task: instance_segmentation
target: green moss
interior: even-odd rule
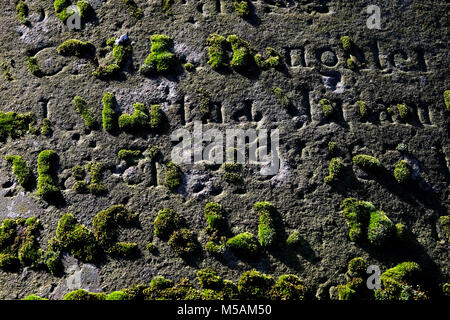
[[[90,129],[94,129],[96,128],[98,124],[93,115],[92,111],[87,107],[87,103],[86,102],[83,98],[79,96],[75,96],[73,99],[73,102],[76,110],[81,116],[85,122],[85,125]]]
[[[25,24],[29,23],[28,22],[27,17],[28,19],[29,9],[27,5],[24,1],[19,1],[16,6],[16,9],[17,17],[20,23]]]
[[[305,243],[305,241],[298,230],[294,230],[288,237],[286,240],[286,245],[294,249],[298,249],[302,247]]]
[[[103,66],[102,65],[97,67],[95,71],[92,72],[92,75],[98,78],[98,79],[105,80],[111,79],[115,77],[119,74],[121,69],[120,66],[114,63],[109,65]]]
[[[52,248],[45,252],[44,258],[44,262],[47,267],[49,271],[52,275],[58,275],[62,269],[62,265],[60,257],[61,257],[61,253],[57,248],[56,251]],[[49,245],[49,247],[53,247],[55,245]],[[55,240],[51,240],[54,242],[55,244]]]
[[[27,62],[27,67],[29,72],[33,75],[37,77],[41,77],[43,75],[37,63],[37,59],[34,57],[28,57]]]
[[[331,140],[328,144],[328,151],[329,155],[333,157],[339,154],[339,148],[336,142],[333,142]]]
[[[327,183],[331,183],[344,177],[345,170],[345,166],[341,159],[339,158],[332,158],[330,162],[329,169],[329,174],[328,176],[324,178],[324,182]]]
[[[364,258],[358,257],[350,260],[348,266],[347,274],[352,278],[357,277],[362,277],[366,275],[366,272],[368,265]]]
[[[191,72],[195,70],[195,66],[192,63],[188,62],[183,65],[183,66],[185,70]]]
[[[443,230],[444,235],[447,241],[450,243],[450,216],[446,215],[448,216],[441,216],[439,219],[439,221]]]
[[[357,65],[353,58],[349,57],[351,58],[348,58],[346,62],[347,68],[351,70],[355,70],[357,69]]]
[[[307,287],[299,277],[291,274],[281,275],[271,290],[271,298],[275,300],[304,300],[307,292]]]
[[[141,155],[141,151],[140,150],[136,150],[121,149],[118,153],[118,158],[126,161],[128,165],[135,163],[140,156]]]
[[[266,53],[267,59],[263,61],[262,62],[260,55],[255,55],[255,60],[259,68],[260,67],[264,68],[266,67],[277,68],[281,66],[281,55],[278,51],[271,47],[267,47],[266,49]]]
[[[450,283],[446,283],[442,285],[442,291],[444,296],[448,298],[450,298]]]
[[[0,253],[0,269],[2,269],[6,271],[13,271],[17,270],[20,266],[20,262],[17,256],[12,254],[6,253]]]
[[[204,214],[207,222],[207,232],[212,232],[222,230],[223,228],[224,223],[223,212],[222,206],[220,204],[213,202],[209,202],[211,203],[207,203],[204,210]]]
[[[77,289],[79,290],[72,291],[68,293],[64,296],[63,300],[71,300],[88,301],[92,301],[105,300],[106,296],[106,294],[102,293],[92,293],[87,291],[83,289]]]
[[[10,155],[5,157],[8,163],[12,164],[13,168],[13,172],[17,178],[20,185],[24,187],[24,188],[28,188],[31,181],[32,175],[32,173],[25,160],[23,160],[21,156],[17,155]]]
[[[37,238],[38,232],[41,226],[39,220],[36,218],[30,218],[26,219],[20,218],[14,219],[4,219],[0,227],[0,268],[6,271],[16,271],[21,265],[35,267],[39,266],[41,261],[41,252]]]
[[[226,68],[228,65],[227,59],[226,50],[228,44],[225,37],[218,34],[210,34],[206,41],[208,46],[209,58],[208,64],[210,64],[213,69],[217,69]]]
[[[281,88],[277,87],[273,87],[272,91],[276,96],[278,100],[282,107],[287,108],[290,106],[290,102],[289,99]]]
[[[129,296],[126,292],[122,291],[116,291],[109,293],[105,298],[105,300],[129,300]]]
[[[327,99],[321,99],[319,102],[323,115],[327,118],[328,118],[332,117],[335,113],[336,111],[331,101]]]
[[[102,99],[103,105],[102,117],[103,127],[105,131],[110,132],[114,132],[117,128],[118,124],[117,123],[117,114],[115,110],[115,106],[116,102],[114,94],[107,92],[109,93],[105,93]]]
[[[52,150],[44,150],[39,154],[38,159],[38,188],[37,195],[47,201],[58,196],[60,193],[55,181],[52,176],[52,166],[54,166],[58,159],[56,152]]]
[[[196,236],[193,232],[186,228],[182,228],[182,229],[174,231],[170,237],[168,243],[171,248],[179,255],[188,255],[193,254],[199,251],[200,247]]]
[[[169,238],[172,233],[176,230],[181,228],[183,221],[179,215],[171,209],[165,208],[159,212],[154,222],[154,234],[155,236],[165,240]]]
[[[113,56],[117,65],[121,67],[123,67],[130,58],[131,60],[132,54],[132,47],[129,41],[129,40],[123,42],[119,44],[114,44],[113,47]]]
[[[93,232],[96,239],[100,246],[108,253],[122,255],[132,254],[136,247],[136,243],[129,243],[117,242],[118,230],[119,225],[128,226],[136,222],[137,215],[128,210],[122,205],[114,205],[107,209],[99,212],[93,219]]]
[[[157,287],[152,287],[144,289],[143,293],[144,293],[146,299],[171,300],[200,300],[201,296],[200,292],[193,287],[189,280],[184,278],[179,281],[179,282],[172,286],[167,288],[161,289]]]
[[[238,283],[238,287],[240,295],[244,299],[252,299],[250,300],[259,299],[267,299],[270,297],[271,289],[274,284],[273,278],[259,272],[255,270],[251,270],[243,273]]]
[[[197,275],[200,286],[203,289],[221,290],[224,286],[224,282],[223,281],[212,268],[205,268],[203,269],[198,270]]]
[[[69,0],[55,0],[54,3],[55,14],[61,22],[65,22],[73,13],[74,12],[68,12],[67,9],[71,4],[71,1]]]
[[[404,262],[392,268],[387,270],[382,274],[380,279],[381,285],[381,289],[375,291],[375,299],[380,300],[422,300],[427,299],[426,295],[418,285],[420,281],[421,268],[416,262]],[[416,289],[412,289],[414,285]]]
[[[132,0],[122,0],[127,6],[127,7],[129,11],[130,15],[137,19],[141,19],[144,15],[143,10],[137,6],[137,4]]]
[[[348,36],[342,36],[341,39],[342,46],[344,50],[348,52],[352,50],[353,44],[353,43],[352,39]]]
[[[404,104],[397,104],[396,109],[397,107],[398,114],[400,119],[402,120],[406,120],[408,117],[410,112],[408,107]]]
[[[4,79],[8,82],[12,82],[10,81],[14,80],[11,73],[10,68],[10,64],[2,60],[0,60],[0,67],[3,71],[3,75]]]
[[[198,88],[197,90],[198,104],[202,117],[206,118],[210,113],[211,101],[210,94],[206,89],[202,88]]]
[[[153,243],[148,243],[146,246],[146,250],[150,253],[154,255],[156,255],[158,252],[159,251],[157,246]]]
[[[360,100],[356,102],[358,107],[361,118],[366,118],[368,115],[369,111],[367,105],[364,101]]]
[[[174,192],[178,189],[181,184],[182,180],[182,172],[179,166],[172,162],[170,162],[167,164],[165,176],[164,185],[168,188],[173,192]]]
[[[132,132],[138,131],[149,127],[149,121],[150,123],[148,110],[141,102],[133,104],[134,111],[134,115],[127,114],[123,114],[119,117],[118,122],[119,128],[125,131]]]
[[[79,10],[80,17],[83,18],[87,18],[91,15],[92,15],[94,10],[93,9],[89,2],[85,1],[86,0],[82,0],[77,2],[77,6]]]
[[[106,194],[108,190],[106,186],[103,182],[103,174],[104,168],[102,163],[100,162],[93,161],[86,165],[86,171],[87,169],[90,173],[90,184],[88,185],[88,189],[91,194],[96,195],[101,195]]]
[[[99,253],[99,248],[95,237],[91,230],[80,224],[72,214],[64,214],[59,220],[55,238],[54,236],[51,250],[57,254],[57,251],[67,251],[74,257],[84,262],[91,262],[96,261]]]
[[[407,237],[407,232],[408,232],[405,225],[401,223],[397,223],[395,226],[396,230],[396,235],[397,239],[401,240],[405,240]]]
[[[145,75],[150,75],[166,73],[173,71],[176,67],[177,61],[176,55],[170,52],[170,48],[172,44],[172,40],[169,36],[158,34],[151,36],[151,51],[149,55],[140,69],[140,72]]]
[[[363,282],[363,278],[353,278],[351,281],[344,285],[338,285],[337,290],[338,288],[338,299],[341,300],[353,300],[357,298],[358,294],[361,290],[361,286]]]
[[[254,204],[255,210],[259,216],[259,223],[258,230],[259,242],[262,248],[267,248],[273,246],[277,240],[277,236],[274,224],[273,215],[275,209],[271,203],[265,202],[259,202]]]
[[[226,239],[225,237],[221,237],[220,240],[220,242],[214,239],[207,242],[205,246],[206,251],[213,255],[220,255],[224,253],[225,251],[225,243]]]
[[[49,300],[45,298],[43,298],[41,297],[33,294],[31,294],[21,300]]]
[[[0,111],[0,141],[3,141],[7,139],[7,137],[16,138],[23,136],[28,130],[29,126],[33,119],[33,115],[30,113],[23,114],[19,114],[15,112],[9,112],[5,113]]]
[[[259,254],[260,250],[259,244],[257,239],[253,234],[248,232],[244,232],[233,237],[227,240],[226,245],[229,248],[238,255],[245,257],[254,257]]]
[[[231,47],[233,52],[233,57],[230,64],[232,68],[239,71],[243,71],[249,69],[255,61],[253,57],[254,50],[249,43],[245,41],[236,35],[231,35],[227,37],[227,42],[231,43]]]
[[[396,165],[394,171],[394,176],[398,183],[403,184],[404,184],[408,183],[411,179],[412,175],[411,174],[411,170],[409,164],[404,160],[400,160]]]
[[[75,57],[92,56],[95,52],[95,47],[92,43],[88,42],[84,42],[79,40],[73,39],[69,39],[62,43],[57,49],[57,50],[60,55],[67,56],[77,56]]]
[[[150,288],[155,289],[160,289],[158,290],[170,288],[174,286],[174,284],[172,281],[161,276],[157,276],[153,278],[150,283]]]
[[[138,248],[136,243],[120,242],[116,242],[113,246],[108,249],[107,253],[118,257],[127,258],[136,255]]]
[[[352,160],[354,164],[364,170],[369,171],[376,172],[382,169],[383,167],[381,163],[377,158],[367,155],[359,154],[361,155],[358,155],[354,156]]]
[[[236,11],[237,15],[243,18],[245,18],[249,16],[250,14],[250,8],[247,0],[241,1],[237,1],[235,0],[234,3],[235,13]]]
[[[174,3],[174,0],[161,0],[162,8],[166,15],[172,15],[172,10],[171,10]]]
[[[239,185],[243,183],[243,179],[242,175],[238,172],[242,170],[242,164],[236,163],[227,162],[223,164],[222,163],[221,169],[226,172],[224,172],[223,177],[224,181],[225,181],[232,184]]]
[[[48,118],[44,118],[42,122],[41,134],[44,136],[51,136],[52,132],[53,132],[51,128],[51,123],[49,119]]]
[[[370,220],[367,233],[367,238],[371,244],[380,246],[386,244],[389,240],[393,239],[396,234],[396,229],[394,223],[388,218],[384,212],[378,210],[370,212]]]
[[[366,230],[370,217],[370,211],[375,210],[375,207],[369,202],[358,201],[352,198],[346,198],[341,205],[343,215],[346,220],[350,230],[349,236],[351,241],[362,241],[365,237]]]
[[[363,201],[358,201],[352,198],[349,198],[344,200],[341,206],[342,212],[350,229],[349,237],[351,241],[362,241],[367,240],[371,245],[381,246],[387,244],[389,240],[393,239],[396,233],[396,229],[394,223],[388,218],[384,212],[377,210],[372,203]]]
[[[443,95],[444,99],[444,103],[446,107],[447,111],[449,111],[450,113],[450,90],[446,90]]]

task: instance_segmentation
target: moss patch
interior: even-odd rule
[[[33,217],[26,219],[21,218],[13,219],[4,219],[0,226],[0,268],[6,271],[17,271],[21,265],[26,266],[38,267],[40,265],[42,253],[37,240],[38,233],[41,225],[38,219]]]
[[[96,129],[98,124],[94,117],[93,112],[87,107],[87,103],[83,98],[79,96],[74,96],[73,101],[76,111],[80,114],[84,121],[86,126],[90,129]]]
[[[85,42],[75,39],[69,39],[62,43],[57,49],[57,50],[60,55],[67,56],[86,57],[90,57],[94,55],[95,53],[95,46],[90,42]]]
[[[448,111],[450,112],[450,90],[446,90],[443,95],[444,99],[444,103],[447,110]]]
[[[155,236],[165,240],[169,239],[169,238],[174,231],[181,228],[183,221],[177,213],[171,209],[165,208],[159,212],[154,222],[154,234]]]
[[[345,166],[341,159],[339,158],[332,158],[330,162],[329,169],[329,174],[328,176],[324,178],[324,182],[329,184],[334,182],[344,177],[345,170]]]
[[[350,229],[349,236],[351,241],[359,242],[360,241],[367,241],[371,244],[377,246],[381,246],[386,244],[396,236],[396,229],[394,224],[383,211],[376,210],[372,203],[363,201],[358,201],[353,198],[348,198],[343,201],[341,207],[344,218],[345,218]]]
[[[97,260],[99,252],[99,248],[95,237],[91,230],[79,223],[73,214],[64,214],[59,221],[55,236],[52,240],[49,250],[53,256],[58,257],[60,256],[59,252],[65,251],[70,253],[74,257],[84,262],[93,262]],[[52,264],[50,268],[57,262],[52,259],[48,261]]]
[[[31,180],[32,176],[32,173],[29,167],[26,162],[21,156],[17,155],[9,155],[4,158],[6,159],[8,163],[12,164],[13,168],[13,172],[17,178],[20,185],[24,187],[24,188],[28,188],[30,185]]]
[[[137,6],[136,2],[132,0],[122,0],[126,5],[129,11],[130,15],[137,19],[141,19],[144,15],[143,10]]]
[[[326,99],[321,99],[319,102],[319,104],[321,108],[323,114],[326,118],[330,118],[335,115],[336,110],[335,109],[332,102],[330,100]]]
[[[380,171],[383,167],[380,161],[376,158],[372,156],[360,154],[353,157],[353,163],[357,166],[364,170],[374,172]]]
[[[259,243],[257,239],[253,234],[248,232],[244,232],[233,237],[227,240],[226,245],[229,248],[238,255],[242,257],[254,257],[258,255],[260,251]]]
[[[178,189],[181,184],[182,180],[182,172],[179,166],[172,162],[169,162],[167,165],[165,175],[164,185],[172,191],[174,192]]]
[[[33,114],[29,113],[23,114],[19,114],[15,112],[9,112],[5,113],[0,111],[0,141],[3,141],[7,139],[7,137],[16,138],[23,136],[28,130],[30,124],[33,120]]]
[[[378,300],[424,300],[428,299],[426,293],[419,287],[421,270],[420,266],[414,262],[404,262],[392,268],[387,270],[382,274],[380,279],[381,285],[381,289],[375,291],[375,298]]]
[[[400,160],[396,165],[394,171],[394,176],[398,183],[402,184],[406,184],[410,181],[412,177],[411,173],[411,169],[409,165],[406,160]]]
[[[120,256],[128,256],[133,253],[136,248],[136,244],[132,243],[117,242],[118,230],[118,226],[129,226],[136,222],[137,215],[128,210],[122,205],[115,205],[98,213],[93,220],[93,233],[100,246],[109,254],[116,254]]]
[[[123,114],[119,117],[118,121],[119,129],[130,132],[137,131],[148,128],[149,124],[149,115],[148,110],[143,104],[139,103],[133,104],[134,111],[134,115],[127,114]]]
[[[109,93],[105,93],[102,99],[103,104],[102,117],[103,126],[104,130],[110,133],[114,132],[117,128],[118,127],[117,118],[117,114],[115,110],[116,101],[115,97],[113,93],[107,92]]]
[[[228,65],[226,51],[228,44],[225,37],[218,34],[211,34],[207,39],[207,45],[209,46],[208,50],[209,54],[209,58],[208,64],[210,64],[213,69],[217,69],[226,68]]]
[[[37,195],[41,197],[47,201],[59,196],[60,192],[58,187],[53,177],[53,172],[52,167],[57,163],[58,157],[55,151],[51,150],[44,150],[39,154],[38,159],[38,188]]]
[[[244,71],[249,69],[253,65],[255,61],[253,56],[254,50],[249,43],[245,41],[237,35],[231,35],[227,37],[227,42],[231,43],[231,47],[233,52],[233,56],[230,64],[232,68],[238,71]]]
[[[259,202],[254,205],[255,210],[259,216],[259,223],[258,230],[259,242],[262,248],[267,248],[273,246],[277,240],[277,236],[274,224],[273,218],[273,214],[275,210],[274,206],[270,203],[266,202]]]
[[[169,51],[172,44],[172,41],[170,37],[165,35],[157,34],[152,36],[151,37],[151,51],[149,55],[140,69],[140,72],[145,75],[151,75],[167,73],[173,71],[177,64],[177,60],[176,55]]]

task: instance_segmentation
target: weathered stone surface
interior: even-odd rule
[[[93,216],[112,205],[122,204],[139,215],[139,227],[119,229],[119,241],[136,242],[142,254],[150,240],[158,246],[158,256],[139,255],[133,259],[105,258],[97,266],[72,260],[61,277],[55,277],[44,269],[23,268],[18,272],[0,271],[0,299],[19,299],[33,293],[57,299],[77,286],[66,285],[69,278],[81,277],[81,287],[95,292],[119,290],[137,283],[149,283],[152,277],[159,275],[175,280],[185,277],[194,280],[199,267],[211,266],[222,276],[237,282],[242,272],[254,268],[275,276],[290,273],[300,276],[308,287],[320,297],[337,296],[338,275],[344,273],[350,259],[360,256],[385,271],[399,261],[417,261],[429,276],[429,287],[436,291],[439,284],[449,282],[449,245],[437,230],[439,217],[448,214],[450,172],[449,113],[444,105],[443,92],[450,89],[449,71],[449,18],[447,1],[381,1],[381,29],[368,29],[366,8],[374,1],[325,0],[321,1],[281,1],[285,5],[275,6],[264,0],[251,1],[255,11],[245,21],[234,12],[233,1],[175,1],[169,17],[163,12],[160,1],[134,0],[145,14],[141,20],[133,18],[121,1],[89,0],[95,11],[95,18],[82,22],[82,30],[69,30],[55,15],[52,1],[24,0],[30,6],[29,25],[21,25],[17,19],[14,1],[1,1],[0,111],[34,112],[38,132],[0,142],[0,219],[37,216],[42,224],[38,241],[45,251],[63,213],[71,212],[83,224],[92,229]],[[226,182],[220,165],[181,165],[182,179],[180,187],[172,192],[164,185],[165,169],[175,144],[169,135],[182,127],[192,132],[194,121],[203,121],[206,129],[280,129],[280,170],[274,176],[261,176],[261,165],[244,164],[240,173],[243,181],[239,186]],[[309,246],[304,252],[294,252],[284,249],[264,252],[255,262],[239,259],[228,253],[220,261],[205,251],[206,241],[204,207],[210,201],[219,202],[224,209],[229,233],[258,232],[258,218],[253,209],[255,202],[268,201],[274,205],[282,231],[280,246],[292,231],[298,230]],[[388,214],[393,223],[403,223],[413,236],[408,244],[394,244],[385,250],[377,250],[350,242],[346,221],[339,212],[342,201],[349,196],[369,201]],[[281,67],[238,72],[231,68],[211,69],[206,41],[211,33],[240,36],[264,57],[269,46],[281,53]],[[28,191],[20,186],[4,156],[18,154],[30,165],[36,182],[38,154],[45,149],[55,150],[59,157],[55,170],[55,179],[63,197],[54,203],[36,197],[36,183]],[[118,113],[133,113],[133,104],[139,102],[148,107],[158,103],[166,116],[159,130],[108,133],[102,129],[102,97],[107,92],[115,93]],[[189,263],[177,256],[165,242],[153,237],[153,221],[162,208],[172,208],[186,220],[186,226],[197,234],[203,250],[199,264]],[[172,50],[179,62],[172,72],[160,75],[143,76],[139,71],[151,49],[150,37],[157,33],[169,35],[173,41]],[[132,59],[114,79],[101,80],[92,75],[97,66],[114,60],[106,42],[110,38],[118,39],[126,33],[133,47]],[[92,161],[102,162],[104,168],[102,180],[108,191],[102,195],[74,193],[71,169],[77,165],[84,166]],[[97,50],[94,57],[63,57],[57,53],[57,47],[70,38],[93,42]],[[347,171],[345,180],[332,185],[324,184],[331,158],[328,148],[328,142],[335,142]],[[153,159],[146,155],[130,166],[116,157],[120,149],[146,149],[157,145],[161,153]],[[375,175],[354,165],[351,159],[358,154],[374,155],[383,165],[383,171]],[[72,104],[74,96],[82,96],[100,126],[90,130]],[[392,175],[398,160],[406,160],[412,169],[412,182],[406,186],[398,185]],[[326,118],[318,102],[325,98],[335,103],[334,116]],[[27,58],[35,56],[43,75],[37,78],[28,71]],[[202,114],[199,92],[201,88],[209,93],[209,115]],[[349,35],[355,44],[351,53],[344,51],[340,38]],[[290,105],[284,107],[272,90],[278,86],[286,95]],[[403,120],[396,112],[396,106],[403,103],[409,107],[409,116]],[[51,121],[52,135],[40,135],[43,118]],[[358,105],[360,99],[367,104],[368,114],[362,118]],[[184,69],[186,61],[195,65],[191,72]],[[357,67],[349,69],[348,58],[354,59]],[[231,62],[232,51],[225,53]],[[5,67],[13,78],[8,80]],[[92,178],[87,170],[86,182]]]

